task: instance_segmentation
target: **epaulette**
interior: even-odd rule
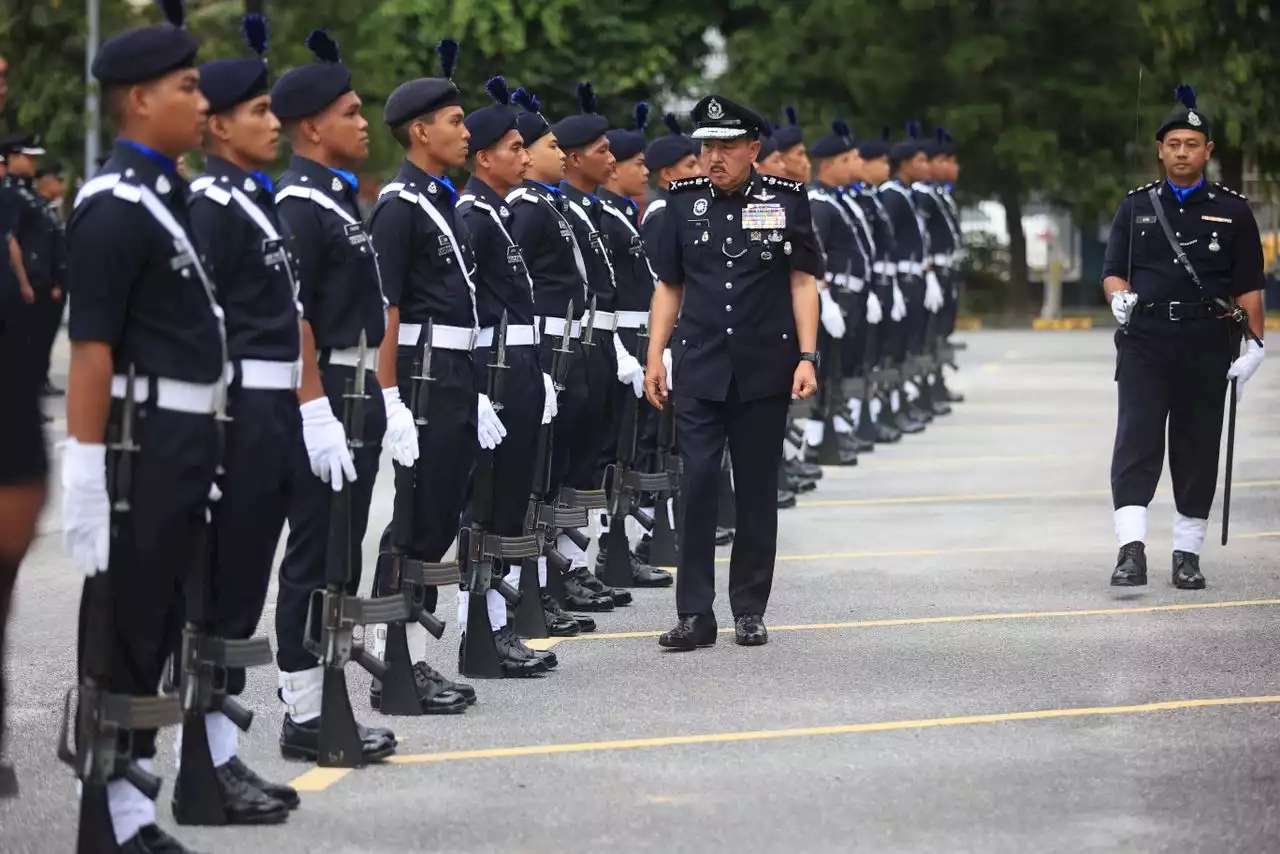
[[[525,187],[517,187],[510,192],[506,197],[507,203],[513,205],[518,202],[521,201],[537,204],[538,198]]]
[[[1141,192],[1144,192],[1156,186],[1161,182],[1158,181],[1152,181],[1152,182],[1134,189],[1127,194],[1131,196]]]
[[[1218,182],[1214,182],[1213,186],[1227,193],[1237,197],[1248,202],[1248,197]]]
[[[769,175],[762,175],[761,180],[766,184],[770,186],[794,192],[805,192],[805,184],[801,182]]]
[[[215,179],[211,176],[202,176],[191,183],[190,187],[193,197],[198,196],[204,197],[224,207],[230,204],[231,195],[228,191],[215,185]]]
[[[684,179],[679,179],[671,182],[668,188],[668,192],[675,193],[700,188],[711,187],[710,179],[704,176]]]

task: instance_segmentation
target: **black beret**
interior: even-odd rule
[[[35,172],[35,177],[40,178],[50,176],[62,177],[65,172],[65,167],[59,160],[50,160],[40,165]]]
[[[944,128],[939,127],[936,131],[936,138],[933,148],[933,156],[953,156],[956,150],[954,145],[953,138],[949,132]]]
[[[158,78],[178,69],[193,67],[198,47],[196,40],[184,29],[185,11],[182,0],[159,0],[168,24],[135,29],[118,34],[102,44],[91,67],[91,73],[101,84],[133,84]]]
[[[511,131],[517,129],[516,113],[510,108],[511,97],[505,79],[500,76],[495,76],[486,83],[486,90],[495,103],[479,109],[466,116],[464,123],[471,136],[469,150],[473,153],[486,149],[496,144]]]
[[[200,66],[200,89],[209,103],[209,114],[225,113],[240,104],[258,97],[268,91],[268,70],[265,58],[268,42],[268,31],[265,17],[252,13],[242,18],[242,29],[246,42],[257,57],[210,61]]]
[[[857,147],[860,157],[866,160],[872,160],[887,157],[889,153],[891,130],[889,126],[884,126],[882,130],[882,136],[877,139],[858,140]]]
[[[316,115],[351,89],[351,71],[341,61],[338,43],[329,36],[327,30],[317,28],[307,37],[306,44],[318,60],[290,70],[277,81],[272,91],[272,110],[281,121],[293,121]]]
[[[691,112],[695,128],[691,135],[691,139],[733,139],[740,138],[757,139],[766,125],[766,120],[752,109],[720,96],[711,95],[705,97],[696,104]]]
[[[669,113],[663,116],[663,122],[671,132],[658,137],[649,144],[645,153],[647,165],[652,171],[673,166],[691,154],[697,154],[697,145],[684,134],[675,116]]]
[[[596,96],[590,83],[584,82],[577,85],[577,92],[581,113],[562,119],[553,126],[553,130],[561,147],[567,149],[585,147],[602,137],[609,129],[609,121],[596,113]]]
[[[852,132],[848,124],[841,119],[837,119],[832,122],[832,133],[825,135],[817,140],[812,146],[809,153],[815,158],[821,159],[835,157],[851,151],[855,146],[852,136]]]
[[[516,117],[517,127],[520,132],[524,146],[528,148],[552,130],[549,122],[540,114],[540,103],[536,95],[521,87],[512,96],[512,100],[521,108]]]
[[[793,106],[787,106],[785,110],[787,124],[780,127],[774,132],[774,139],[779,151],[784,151],[803,142],[803,131],[798,122],[796,110]]]
[[[647,139],[645,133],[650,109],[648,104],[644,102],[638,102],[633,109],[633,129],[616,129],[608,131],[606,135],[610,143],[610,148],[617,162],[621,162],[632,159],[644,152]]]
[[[450,106],[462,106],[461,93],[451,79],[459,52],[458,43],[452,40],[443,40],[436,45],[436,51],[440,58],[444,76],[436,78],[420,78],[402,84],[393,91],[387,100],[384,110],[384,121],[390,127],[395,128],[411,120]]]
[[[925,151],[926,147],[920,139],[921,127],[919,121],[913,120],[907,123],[907,138],[894,143],[889,150],[889,155],[892,160],[900,162],[904,160],[908,160],[920,153]]]
[[[1211,137],[1211,125],[1207,116],[1197,108],[1197,99],[1194,87],[1183,83],[1176,88],[1175,95],[1180,104],[1164,120],[1156,132],[1156,139],[1162,141],[1167,132],[1181,129],[1197,131],[1203,133],[1207,139]]]

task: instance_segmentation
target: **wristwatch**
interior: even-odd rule
[[[815,367],[815,371],[820,365],[820,355],[816,352],[801,352],[800,357],[801,361],[805,361],[813,363]]]

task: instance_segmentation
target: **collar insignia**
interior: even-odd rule
[[[163,195],[169,193],[171,189],[171,185],[166,176],[160,175],[156,181],[155,188],[157,192]]]

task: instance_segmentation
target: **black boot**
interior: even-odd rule
[[[495,634],[495,642],[498,642],[498,635],[502,635],[505,643],[522,654],[532,657],[542,663],[547,670],[554,670],[558,665],[558,659],[554,652],[549,651],[535,650],[527,646],[508,624],[501,629]]]
[[[273,825],[285,822],[289,815],[289,807],[251,784],[227,765],[214,769],[214,778],[228,825]],[[180,775],[174,789],[175,812],[180,796],[182,779]]]
[[[1193,553],[1181,551],[1174,551],[1172,558],[1172,582],[1176,588],[1184,590],[1199,590],[1206,588],[1206,582],[1199,565],[1199,556]]]
[[[120,854],[198,854],[198,852],[188,848],[152,824],[144,826],[131,838],[118,848]]]
[[[637,587],[658,588],[671,586],[674,582],[674,576],[669,572],[663,569],[654,567],[640,560],[637,555],[633,554],[630,557],[633,576],[633,585]]]
[[[1135,541],[1126,544],[1121,547],[1118,554],[1116,567],[1111,578],[1111,586],[1126,587],[1146,586],[1147,582],[1147,564],[1145,554],[1145,545],[1141,542]]]
[[[226,767],[247,783],[267,795],[282,803],[291,810],[296,809],[300,804],[300,798],[296,790],[287,785],[268,782],[262,778],[249,768],[236,756],[229,761]]]
[[[438,685],[442,691],[454,692],[462,696],[468,705],[474,705],[476,701],[476,690],[469,684],[450,680],[424,662],[416,662],[414,666],[415,675],[421,673],[425,679]]]
[[[446,686],[446,680],[423,662],[415,662],[412,668],[418,699],[424,714],[461,714],[474,700],[474,689],[470,703],[461,693]],[[370,700],[371,708],[376,711],[381,711],[381,683],[374,679],[370,691]]]
[[[676,627],[660,636],[658,644],[664,648],[681,651],[691,651],[701,647],[713,646],[717,641],[718,630],[714,615],[680,615]]]
[[[570,574],[575,576],[581,585],[597,596],[609,597],[614,606],[623,606],[631,604],[633,597],[629,591],[615,589],[605,585],[589,571],[584,567],[572,569]]]
[[[581,625],[575,617],[562,609],[549,594],[542,592],[541,599],[545,620],[549,633],[553,637],[576,637],[582,630]]]
[[[316,718],[304,723],[295,722],[287,713],[283,721],[279,744],[283,758],[315,762],[319,759],[320,719]],[[367,728],[356,724],[362,744],[362,755],[365,763],[379,762],[394,754],[396,749],[396,740],[389,730],[378,728]]]
[[[797,501],[795,492],[786,491],[779,489],[777,492],[777,509],[788,509],[796,506]]]
[[[807,463],[797,460],[783,462],[783,464],[787,472],[792,475],[813,480],[820,480],[823,476],[823,472],[821,466],[811,463]]]
[[[614,602],[611,597],[597,593],[585,586],[579,574],[574,571],[564,573],[563,580],[566,607],[572,611],[605,612],[614,610]],[[591,575],[582,568],[581,573]]]
[[[548,666],[537,657],[508,629],[505,627],[493,633],[493,641],[503,678],[519,678],[540,675],[547,672]],[[460,670],[462,653],[466,643],[466,636],[464,632],[461,641],[459,650]]]

